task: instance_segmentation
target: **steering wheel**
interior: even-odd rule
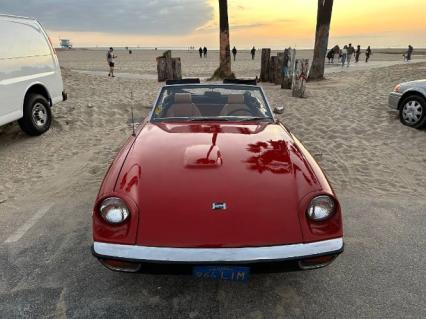
[[[236,113],[240,112],[244,113],[241,115],[244,116],[247,114],[249,116],[255,116],[255,114],[249,110],[244,108],[240,108],[242,109],[237,109],[230,112],[229,112],[228,116],[231,116],[235,114]],[[237,114],[240,115],[242,114]]]

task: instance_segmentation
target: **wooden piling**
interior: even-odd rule
[[[261,57],[261,66],[260,81],[264,82],[268,82],[269,80],[269,66],[271,53],[271,49],[267,48],[263,48],[262,50]]]
[[[277,62],[275,68],[275,82],[273,83],[277,84],[277,85],[282,83],[283,73],[284,54],[284,52],[279,52],[277,58]]]
[[[295,62],[295,66],[294,71],[292,89],[292,96],[295,97],[303,98],[305,96],[306,84],[308,78],[309,60],[307,59],[297,59]]]
[[[168,50],[164,52],[162,56],[156,58],[157,64],[158,81],[161,82],[168,80],[177,80],[182,79],[181,62],[180,58],[172,58],[172,51]]]
[[[278,57],[277,56],[273,56],[270,58],[269,69],[269,82],[271,83],[275,83],[276,70]]]
[[[173,58],[172,60],[173,78],[175,80],[181,80],[182,78],[181,63],[181,59],[179,58]]]
[[[283,56],[283,65],[281,83],[281,88],[284,89],[291,89],[292,83],[292,78],[290,74],[291,55],[290,50],[292,49],[288,48],[290,49],[285,49]]]

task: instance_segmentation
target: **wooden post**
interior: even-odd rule
[[[308,75],[309,65],[309,60],[307,59],[297,59],[295,62],[295,66],[293,79],[292,92],[292,96],[295,97],[303,98],[305,94],[306,84],[307,79]]]
[[[278,57],[277,56],[273,56],[270,58],[269,69],[269,82],[271,83],[275,83],[275,78],[277,62]]]
[[[264,82],[268,82],[269,80],[269,65],[271,53],[271,49],[267,48],[263,48],[262,50],[261,57],[261,66],[260,81]]]
[[[277,84],[277,85],[282,83],[283,73],[284,54],[284,52],[279,52],[277,58],[277,62],[275,68],[275,84]]]
[[[172,54],[170,50],[164,52],[162,56],[156,58],[157,63],[158,81],[161,82],[168,80],[175,80],[182,79],[181,62],[180,58],[172,58]]]
[[[163,57],[165,58],[166,64],[166,73],[167,79],[165,80],[172,80],[173,78],[173,69],[172,54],[171,50],[168,50],[163,53]]]
[[[292,83],[292,79],[290,75],[290,71],[291,57],[290,49],[285,49],[283,56],[283,66],[282,70],[281,87],[283,89],[291,89]]]
[[[290,54],[289,71],[289,79],[290,77],[292,84],[290,85],[293,85],[294,77],[294,73],[296,61],[296,49],[291,49],[290,47]]]
[[[180,80],[182,79],[181,64],[181,59],[179,58],[173,58],[172,60],[173,78],[175,80]]]
[[[162,82],[167,80],[166,67],[166,59],[163,57],[157,57],[156,59],[157,63],[157,67],[158,79],[159,82]]]

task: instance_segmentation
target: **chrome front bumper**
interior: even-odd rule
[[[389,99],[388,103],[390,108],[397,110],[399,107],[399,105],[402,95],[401,93],[393,92],[389,94]]]
[[[189,263],[193,264],[204,263],[254,263],[296,260],[318,256],[340,254],[343,250],[343,238],[322,241],[304,244],[295,244],[278,246],[235,248],[181,248],[153,247],[130,245],[124,245],[98,242],[94,242],[93,247],[93,252],[96,257],[101,258],[106,258],[119,259],[137,262],[168,263]]]

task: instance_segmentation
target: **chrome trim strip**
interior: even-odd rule
[[[295,244],[278,246],[262,247],[232,248],[180,248],[154,247],[114,244],[98,242],[94,242],[93,248],[95,254],[105,257],[120,258],[142,261],[157,262],[181,262],[185,263],[222,262],[260,262],[275,261],[299,258],[330,253],[339,252],[343,249],[343,238],[328,240],[305,244]]]

